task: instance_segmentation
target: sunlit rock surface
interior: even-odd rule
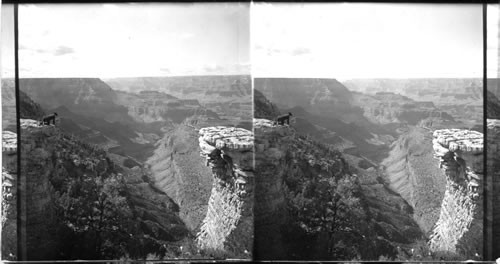
[[[17,134],[9,131],[3,131],[2,138],[2,180],[1,225],[2,229],[1,238],[1,246],[2,250],[1,255],[1,259],[8,260],[17,260],[17,178]]]
[[[214,180],[206,216],[197,237],[198,244],[202,249],[226,251],[233,255],[244,257],[250,257],[253,245],[253,191],[254,187],[253,168],[253,144],[254,140],[252,132],[241,128],[217,126],[218,127],[208,127],[200,129],[199,134],[200,155],[206,158],[207,164],[212,170]]]
[[[444,169],[447,180],[446,191],[442,203],[440,216],[430,237],[429,245],[432,251],[448,251],[461,254],[469,258],[482,254],[483,250],[483,181],[483,134],[475,131],[459,129],[444,129],[434,131],[433,147],[435,152],[435,157],[440,160],[440,168]]]

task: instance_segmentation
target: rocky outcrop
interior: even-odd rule
[[[496,119],[487,119],[487,180],[486,184],[487,190],[487,204],[485,212],[487,219],[487,229],[486,236],[487,234],[486,242],[488,246],[486,259],[496,259],[500,257],[500,242],[498,239],[500,236],[500,211],[500,195],[497,194],[500,192],[500,120]]]
[[[59,223],[54,206],[55,200],[55,190],[50,182],[50,178],[55,168],[51,162],[52,156],[52,151],[46,148],[57,136],[57,129],[53,126],[39,126],[37,121],[28,119],[20,119],[22,132],[20,144],[21,158],[21,173],[20,182],[21,188],[26,194],[21,197],[21,225],[23,228],[20,239],[25,243],[24,259],[54,259],[58,257],[57,250],[59,246],[60,237],[58,237]]]
[[[430,237],[429,246],[432,251],[446,251],[459,254],[468,258],[473,258],[483,253],[483,153],[483,134],[475,131],[458,129],[443,129],[434,131],[433,147],[435,152],[435,156],[439,159],[441,168],[445,171],[446,179],[446,191],[442,203],[440,216]]]
[[[7,131],[3,131],[2,142],[2,192],[1,213],[1,259],[10,260],[16,260],[17,250],[17,134]]]
[[[255,146],[255,158],[256,178],[255,209],[255,252],[257,259],[265,259],[271,256],[276,259],[286,259],[286,254],[283,242],[281,227],[287,220],[287,216],[284,181],[286,170],[283,169],[285,161],[284,158],[289,145],[284,143],[287,139],[290,140],[293,135],[293,131],[285,126],[275,126],[272,121],[265,119],[254,119]]]
[[[213,173],[213,183],[206,216],[197,237],[198,244],[201,249],[229,252],[228,254],[243,257],[250,257],[253,241],[253,192],[254,188],[253,169],[253,144],[254,140],[252,132],[241,128],[217,126],[199,129],[199,145],[201,150],[200,154],[205,158]]]

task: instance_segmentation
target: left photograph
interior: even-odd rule
[[[1,238],[0,242],[1,246],[0,260],[13,260],[17,259],[17,175],[17,146],[16,93],[14,77],[15,62],[14,57],[14,5],[1,5],[1,24],[0,46],[1,98],[2,109],[1,113],[2,119],[2,175],[1,182],[2,188],[0,189],[1,195],[1,209],[0,213],[1,225]]]
[[[20,160],[20,212],[19,260],[132,259],[168,260],[173,259],[250,259],[253,245],[253,163],[252,100],[249,55],[249,4],[124,4],[19,5],[19,56]]]

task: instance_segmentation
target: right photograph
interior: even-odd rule
[[[498,4],[491,4],[487,6],[487,62],[487,94],[486,101],[487,131],[486,135],[487,145],[487,178],[486,182],[487,190],[487,202],[490,204],[485,211],[487,222],[487,238],[486,243],[491,246],[488,247],[488,259],[496,259],[500,257],[500,242],[498,238],[500,237],[500,212],[500,195],[497,194],[500,190],[500,105],[499,68],[499,17],[500,9]]]
[[[456,5],[450,4],[280,4],[256,3],[251,8],[251,53],[254,96],[255,177],[254,229],[254,259],[259,260],[347,260],[454,261],[490,259],[492,253],[483,247],[484,222],[492,215],[485,216],[484,176],[483,23],[483,6],[479,4]],[[500,139],[500,121],[488,120],[488,143]],[[488,118],[500,118],[499,100],[488,94]],[[488,79],[489,93],[500,95],[496,80]],[[488,169],[500,168],[488,160]],[[488,151],[495,149],[493,144],[488,144]]]

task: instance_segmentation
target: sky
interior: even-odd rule
[[[496,78],[500,77],[499,68],[499,61],[498,57],[499,53],[499,28],[500,24],[499,15],[500,9],[498,4],[491,4],[487,6],[487,69],[487,78]]]
[[[14,78],[14,72],[15,65],[14,56],[14,10],[13,5],[5,5],[5,4],[1,6],[0,39],[0,46],[1,50],[0,53],[0,57],[1,77]]]
[[[452,5],[360,3],[318,3],[314,4],[286,3],[254,3],[251,10],[252,72],[253,77],[312,77],[335,78],[342,80],[357,78],[447,78],[482,77],[483,64],[482,41],[482,5]]]
[[[196,4],[144,4],[122,3],[120,4],[55,4],[21,5],[19,9],[19,53],[20,77],[97,77],[101,78],[194,75],[250,74],[249,27],[249,4],[214,3]]]

